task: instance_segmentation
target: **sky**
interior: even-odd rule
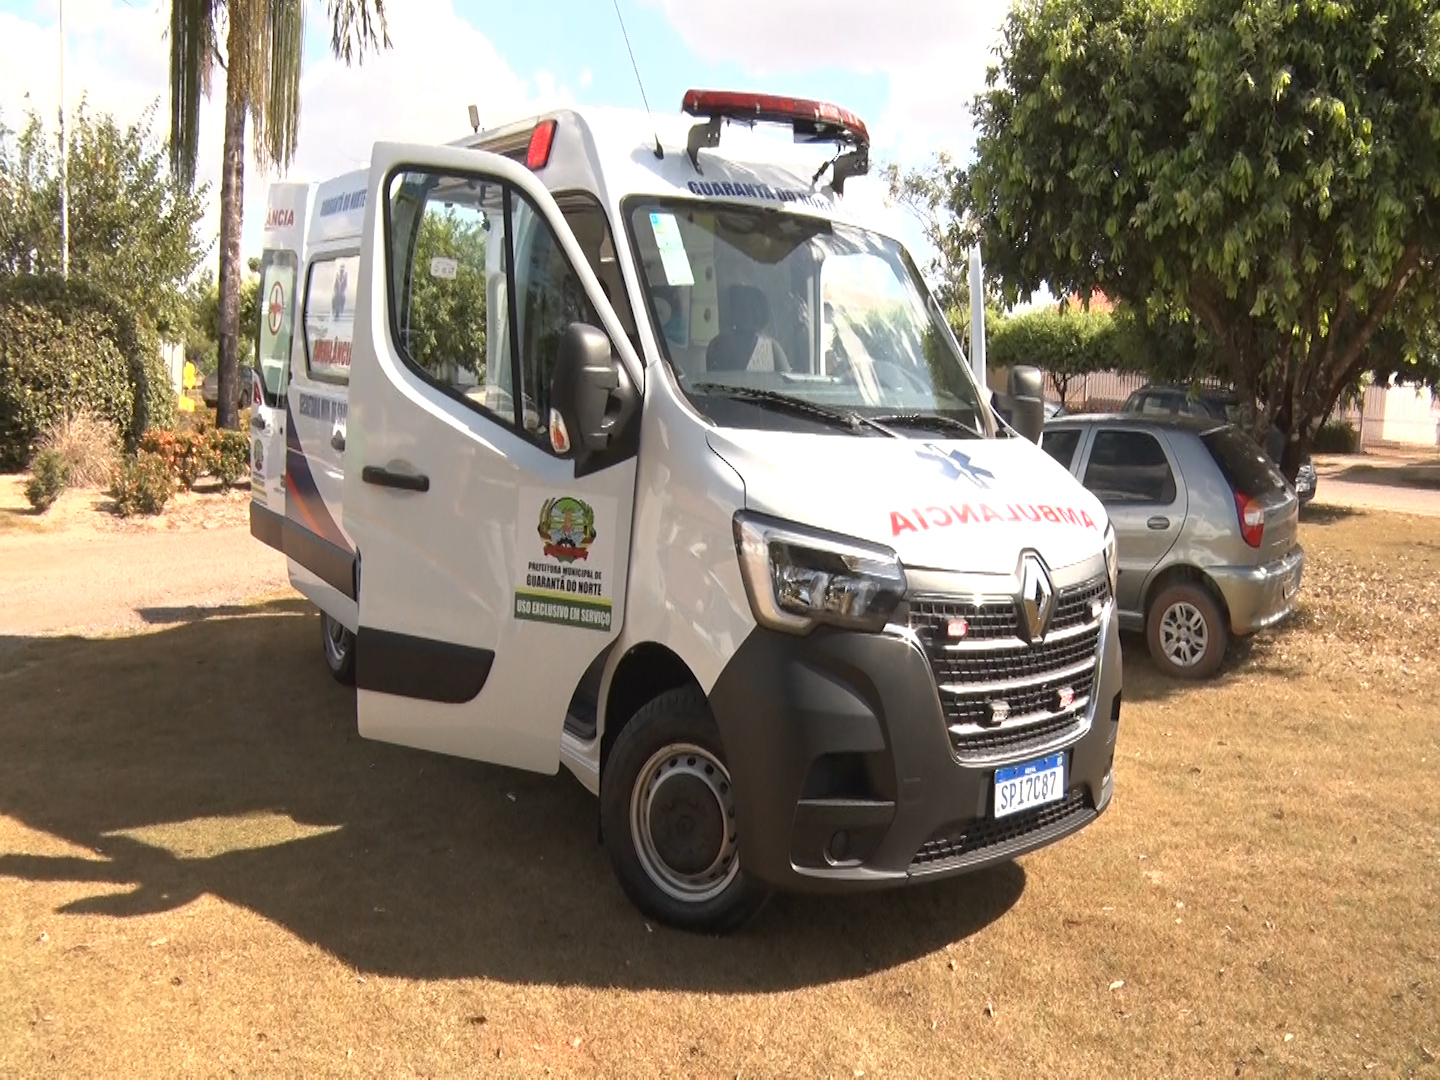
[[[982,86],[1008,0],[727,0],[722,4],[680,0],[619,0],[649,104],[655,112],[676,113],[686,88],[750,89],[832,101],[861,116],[872,133],[872,162],[922,165],[941,147],[965,156],[973,143],[968,103]],[[468,133],[467,105],[477,104],[485,127],[560,105],[642,106],[613,0],[389,0],[391,50],[350,69],[329,56],[329,29],[319,0],[308,0],[306,61],[302,77],[299,145],[289,178],[318,180],[365,164],[373,141],[446,142]],[[128,122],[154,104],[157,136],[168,130],[168,0],[65,0],[65,96],[72,108],[82,98]],[[0,121],[16,128],[28,107],[56,116],[61,54],[57,0],[0,0]],[[202,111],[199,180],[211,184],[207,236],[216,232],[224,87]],[[875,180],[847,185],[847,199],[863,200],[914,248],[922,247],[916,225],[885,205],[881,186]],[[267,177],[250,160],[246,172],[244,249],[256,255]]]

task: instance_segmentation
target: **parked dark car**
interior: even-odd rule
[[[1117,533],[1119,573],[1116,600],[1122,629],[1144,631],[1152,658],[1163,671],[1180,678],[1204,678],[1219,668],[1231,637],[1245,636],[1280,621],[1293,611],[1303,571],[1304,553],[1297,540],[1299,501],[1272,461],[1241,429],[1208,417],[1122,415],[1062,417],[1046,424],[1041,446],[1103,502]]]
[[[249,402],[253,392],[253,368],[243,365],[239,371],[239,387],[236,401],[238,406],[242,408]],[[204,380],[201,387],[201,396],[205,405],[210,408],[217,407],[219,399],[218,372],[212,372]]]
[[[1183,386],[1147,385],[1131,394],[1122,408],[1123,413],[1147,416],[1186,416],[1207,418],[1220,422],[1238,423],[1240,418],[1239,396],[1232,390],[1207,388],[1194,392]],[[1293,487],[1302,505],[1312,500],[1316,494],[1317,474],[1310,456],[1302,458]],[[1286,433],[1273,425],[1265,449],[1271,459],[1278,464],[1282,456]]]

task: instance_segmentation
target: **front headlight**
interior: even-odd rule
[[[734,517],[734,530],[741,572],[755,618],[762,626],[802,635],[821,622],[847,628],[872,631],[882,629],[906,593],[906,577],[895,553],[887,548],[786,523],[742,511]]]
[[[1118,584],[1118,553],[1116,535],[1113,524],[1107,524],[1104,540],[1104,553],[1111,598],[1116,596]]]

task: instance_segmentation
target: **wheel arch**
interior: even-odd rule
[[[1142,599],[1141,610],[1145,631],[1148,633],[1152,601],[1167,588],[1178,583],[1193,583],[1204,589],[1216,604],[1225,622],[1225,626],[1228,631],[1231,621],[1231,613],[1224,596],[1213,578],[1202,569],[1192,564],[1178,563],[1166,568],[1155,576],[1147,585]]]
[[[668,647],[655,642],[642,642],[630,648],[619,660],[604,697],[601,725],[600,775],[604,774],[605,763],[621,731],[645,704],[667,691],[693,685],[704,697],[704,691],[694,673],[681,657]]]

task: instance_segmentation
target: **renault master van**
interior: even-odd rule
[[[552,774],[562,764],[598,797],[602,839],[624,891],[653,918],[710,932],[738,926],[775,890],[855,890],[929,881],[1010,859],[1076,832],[1107,808],[1121,699],[1113,534],[1101,505],[1038,447],[997,418],[906,249],[847,205],[845,184],[868,169],[869,135],[857,117],[827,104],[759,95],[691,91],[678,118],[566,109],[441,146],[375,144],[368,169],[318,185],[276,185],[268,209],[254,434],[253,534],[287,554],[292,583],[321,610],[324,654],[336,677],[354,683],[362,736]]]

